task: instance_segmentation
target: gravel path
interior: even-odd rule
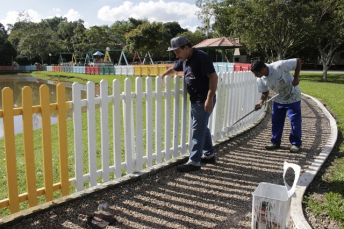
[[[299,164],[302,168],[302,172],[310,165],[326,143],[330,131],[328,121],[314,102],[310,99],[303,97],[302,102],[303,130],[303,150],[301,154],[289,154],[289,139],[290,125],[287,119],[281,147],[278,151],[266,151],[264,145],[270,142],[271,122],[271,115],[267,114],[263,121],[254,128],[243,134],[220,144],[216,146],[217,161],[215,165],[203,165],[201,171],[194,172],[187,174],[179,174],[173,167],[138,181],[128,183],[118,187],[108,188],[91,194],[81,198],[30,216],[25,219],[8,226],[7,228],[91,228],[87,223],[88,217],[93,214],[98,214],[97,208],[100,203],[108,203],[107,213],[113,215],[113,221],[108,228],[251,228],[252,193],[260,182],[268,182],[283,185],[283,161]],[[287,173],[287,179],[289,183],[293,174]],[[102,228],[98,221],[98,227],[94,226],[93,228]]]

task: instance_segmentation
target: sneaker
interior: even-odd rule
[[[197,166],[187,163],[186,164],[180,165],[178,165],[176,169],[177,169],[178,172],[185,172],[185,173],[193,171],[197,171],[201,169],[201,166]]]
[[[208,164],[215,164],[216,162],[215,156],[209,157],[205,156],[207,155],[202,155],[201,159],[201,163]]]
[[[266,149],[269,150],[273,150],[281,148],[279,147],[281,146],[273,143],[269,143],[271,144],[265,146]]]
[[[301,151],[301,147],[295,146],[297,145],[292,145],[292,147],[290,149],[290,153],[299,153]]]

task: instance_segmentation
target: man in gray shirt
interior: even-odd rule
[[[298,57],[294,59],[282,60],[269,64],[259,61],[255,61],[251,66],[251,70],[257,78],[257,82],[258,90],[261,94],[261,98],[259,102],[255,107],[256,110],[260,109],[268,96],[270,88],[271,89],[280,95],[275,98],[272,108],[272,133],[271,144],[264,147],[268,150],[272,150],[280,148],[281,140],[286,114],[288,115],[292,128],[289,138],[289,140],[292,145],[289,152],[296,153],[300,152],[302,143],[301,138],[302,133],[301,126],[302,121],[301,116],[301,91],[299,85],[299,75],[301,68],[301,61]],[[294,76],[290,74],[290,71],[294,71]]]

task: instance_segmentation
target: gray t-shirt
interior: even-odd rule
[[[274,91],[279,94],[274,101],[281,104],[288,104],[300,101],[301,99],[301,90],[298,84],[295,88],[292,84],[294,77],[289,72],[295,70],[297,63],[297,59],[289,59],[287,60],[281,60],[267,65],[269,72],[269,76],[262,76],[261,78],[257,78],[258,91],[261,93],[266,92],[270,89]]]

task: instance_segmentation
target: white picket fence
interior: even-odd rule
[[[81,99],[81,86],[78,82],[73,84],[73,99],[72,104],[74,116],[74,143],[75,165],[75,178],[70,179],[77,191],[83,190],[87,181],[91,187],[97,186],[100,178],[105,182],[110,180],[111,174],[114,179],[122,177],[123,169],[128,175],[187,153],[191,146],[190,115],[188,111],[189,104],[186,89],[182,78],[177,77],[165,77],[163,86],[160,76],[155,79],[155,90],[153,91],[153,82],[151,77],[144,78],[140,77],[135,79],[135,93],[131,89],[132,80],[128,77],[124,83],[124,92],[120,91],[121,85],[117,79],[112,82],[113,93],[108,95],[108,82],[103,79],[100,83],[100,97],[95,96],[95,85],[91,80],[87,84],[87,99]],[[263,109],[254,112],[232,128],[231,125],[238,119],[252,110],[261,96],[258,92],[254,75],[250,72],[228,72],[224,73],[218,73],[219,79],[216,105],[209,121],[209,126],[214,142],[222,141],[253,123],[261,116]],[[96,138],[96,111],[100,106],[101,140],[101,162],[97,159]],[[87,109],[87,140],[82,139],[82,109]],[[88,149],[88,159],[83,157],[83,148],[87,143]],[[109,109],[112,109],[112,129],[109,128]],[[84,174],[84,163],[88,163],[88,172]],[[145,91],[141,90],[145,82]],[[109,139],[110,130],[113,137]],[[146,119],[142,120],[144,112]],[[109,145],[113,145],[112,150]]]

